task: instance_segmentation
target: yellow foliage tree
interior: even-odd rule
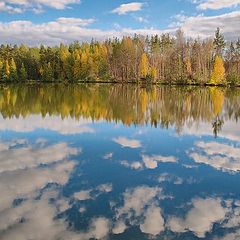
[[[141,57],[140,66],[140,76],[144,78],[146,78],[149,72],[149,62],[148,57],[146,53],[143,53]]]
[[[2,71],[3,67],[3,63],[0,58],[0,73]]]
[[[77,51],[75,51],[74,56],[74,60],[73,71],[73,75],[75,80],[79,80],[81,73],[81,57],[79,52]]]
[[[188,76],[191,76],[192,74],[192,66],[190,57],[187,57],[186,61],[185,65],[186,63],[186,69]]]
[[[141,109],[142,113],[145,113],[147,108],[148,102],[148,95],[145,89],[143,91],[142,90],[140,94],[141,100]]]
[[[152,80],[156,80],[157,76],[157,71],[156,67],[152,67],[151,70],[151,75],[150,73]]]
[[[10,68],[8,60],[6,60],[5,63],[5,72],[8,77],[10,74]]]
[[[215,85],[223,83],[225,79],[225,71],[224,62],[221,56],[217,55],[215,59],[213,71],[211,77],[210,83]]]
[[[62,44],[60,46],[60,58],[63,63],[65,63],[70,54],[68,50],[68,47],[67,47]]]
[[[81,56],[81,63],[83,68],[87,68],[88,60],[88,53],[87,52],[83,52]]]
[[[222,90],[215,87],[214,87],[210,89],[212,101],[213,106],[213,110],[214,116],[218,116],[222,111],[223,106],[225,97],[224,92]]]

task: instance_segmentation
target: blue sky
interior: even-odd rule
[[[101,39],[115,36],[120,37],[124,35],[131,35],[135,33],[146,35],[147,34],[160,34],[164,32],[174,33],[178,28],[182,28],[187,36],[204,38],[211,37],[218,26],[221,28],[227,39],[235,39],[240,36],[240,0],[138,0],[134,1],[118,0],[39,0],[0,0],[0,42],[4,43],[8,42],[13,43],[25,43],[33,45],[42,43],[52,45],[62,42],[70,42],[75,40],[86,41],[92,38]]]

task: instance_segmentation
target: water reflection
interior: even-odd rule
[[[159,125],[166,128],[174,125],[179,133],[185,124],[191,124],[199,122],[212,122],[213,130],[217,134],[225,120],[238,121],[240,113],[239,99],[240,95],[240,89],[235,90],[216,88],[180,87],[158,87],[154,86],[146,88],[134,85],[120,85],[116,84],[112,85],[105,84],[83,85],[74,85],[50,84],[40,85],[13,85],[1,86],[0,90],[0,111],[3,118],[25,118],[32,114],[37,114],[48,118],[42,123],[40,118],[37,124],[43,127],[47,127],[51,125],[51,121],[57,121],[52,116],[59,116],[63,119],[68,120],[62,123],[69,125],[70,118],[77,120],[81,119],[102,120],[113,122],[121,122],[125,125],[139,125],[150,124],[155,126]],[[36,121],[31,119],[33,123]]]
[[[58,199],[55,206],[49,205],[48,200],[53,196],[59,194],[57,188],[51,187],[47,190],[42,190],[49,184],[55,184],[62,186],[68,182],[69,176],[75,165],[74,161],[68,161],[67,158],[71,155],[73,156],[78,154],[78,149],[67,146],[67,143],[60,143],[48,146],[40,146],[38,141],[33,144],[29,144],[26,139],[19,139],[14,141],[1,143],[0,148],[0,189],[1,193],[0,204],[0,231],[1,239],[54,239],[60,232],[63,222],[59,221],[55,222],[54,218],[57,211],[56,208],[63,209],[67,203],[62,199]]]
[[[202,142],[196,142],[195,144],[195,148],[189,153],[189,157],[193,159],[195,162],[200,163],[204,163],[213,167],[220,170],[239,171],[240,169],[240,148],[232,145],[224,144],[216,142],[204,142],[200,141]]]
[[[231,240],[238,239],[240,234],[240,129],[238,118],[240,113],[239,98],[239,90],[215,88],[203,89],[196,88],[158,87],[154,86],[148,89],[131,85],[47,85],[1,86],[0,101],[0,239],[72,240],[101,239],[226,239]]]
[[[175,232],[180,232],[192,231],[197,237],[204,238],[206,235],[206,233],[211,231],[213,227],[213,224],[222,221],[225,217],[227,213],[227,208],[224,208],[221,203],[221,199],[215,198],[207,198],[205,199],[193,199],[191,202],[191,207],[183,218],[181,217],[171,217],[168,223],[171,230]]]

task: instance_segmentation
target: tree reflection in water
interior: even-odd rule
[[[160,126],[164,128],[175,127],[176,131],[180,134],[184,125],[190,125],[200,122],[212,123],[213,131],[215,137],[220,132],[225,119],[238,121],[240,114],[240,108],[239,104],[240,92],[239,88],[235,90],[212,87],[214,88],[184,87],[152,86],[144,87],[136,85],[127,84],[123,85],[119,84],[82,84],[78,85],[72,84],[28,84],[24,85],[9,85],[1,86],[0,91],[0,112],[4,118],[21,117],[26,117],[31,114],[40,114],[43,118],[47,115],[52,116],[61,116],[62,119],[69,117],[76,119],[85,118],[91,119],[94,121],[101,120],[105,120],[109,122],[120,122],[127,126],[132,125],[143,125],[150,124],[155,127]]]

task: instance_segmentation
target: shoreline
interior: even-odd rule
[[[62,80],[56,81],[58,80],[50,81],[45,81],[29,80],[18,82],[11,82],[1,81],[0,79],[0,85],[10,85],[14,84],[18,85],[23,84],[27,85],[28,84],[77,84],[123,84],[121,85],[128,84],[144,86],[152,86],[150,85],[159,86],[180,86],[185,87],[189,86],[196,87],[213,87],[232,88],[240,88],[240,83],[239,85],[221,84],[212,84],[206,83],[202,84],[198,83],[166,83],[158,81],[147,83],[149,82],[131,81],[115,81],[117,80],[106,81],[102,80],[98,81],[86,80],[88,81],[66,81]]]

